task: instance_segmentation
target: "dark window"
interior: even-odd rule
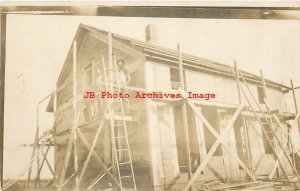
[[[247,127],[247,123],[245,123],[245,119],[241,116],[239,116],[234,123],[234,128],[236,143],[237,153],[240,159],[246,164],[248,168],[250,167],[248,157],[250,157],[249,145],[247,137],[248,136]],[[240,169],[244,169],[240,166],[239,167]]]
[[[170,68],[170,72],[171,88],[174,89],[178,89],[180,86],[180,80],[179,69],[174,68]],[[185,75],[185,72],[183,72],[184,82],[186,87]]]
[[[264,104],[264,98],[265,100],[264,92],[262,87],[257,87],[258,97],[259,102],[260,104]]]
[[[90,91],[92,90],[92,86],[94,82],[94,76],[93,71],[92,62],[88,64],[84,67],[84,85],[83,83],[84,88],[82,88],[86,91]]]
[[[216,107],[202,107],[202,113],[210,124],[211,124],[218,133],[220,133],[219,121],[217,109]],[[204,129],[205,143],[206,147],[206,151],[209,152],[212,147],[215,143],[217,139],[216,138],[210,131],[206,126]],[[222,156],[222,149],[220,144],[217,148],[216,153],[215,151],[214,156]]]

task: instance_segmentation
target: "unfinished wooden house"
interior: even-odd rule
[[[299,119],[299,115],[285,112],[284,94],[292,92],[290,87],[277,83],[224,64],[182,53],[179,48],[174,50],[154,45],[155,29],[150,24],[146,29],[146,42],[129,38],[81,24],[79,27],[58,80],[56,89],[46,110],[54,113],[55,119],[53,134],[55,153],[55,173],[58,190],[66,188],[78,190],[108,189],[115,188],[122,190],[186,190],[206,182],[217,180],[222,182],[245,181],[257,181],[259,177],[274,178],[281,178],[288,181],[290,176],[298,176],[296,168],[297,152],[291,152],[289,141],[289,127],[287,120]],[[101,99],[101,91],[124,92],[133,95],[138,92],[180,92],[183,96],[179,99],[162,98],[158,99],[136,99],[132,96],[127,99]],[[122,60],[131,79],[126,86],[121,86],[116,62]],[[217,97],[208,100],[187,98],[184,92],[207,93],[214,93]],[[95,98],[84,98],[87,91],[96,93]]]

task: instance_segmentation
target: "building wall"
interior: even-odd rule
[[[82,45],[78,44],[77,59],[77,95],[79,114],[79,124],[80,128],[90,143],[92,143],[96,130],[101,119],[97,119],[96,115],[91,121],[87,121],[84,110],[86,101],[83,97],[85,91],[96,91],[88,88],[85,83],[86,74],[85,67],[92,63],[92,77],[96,78],[96,70],[99,69],[103,72],[103,61],[108,68],[108,45],[92,36],[85,35],[82,41]],[[57,109],[55,112],[56,121],[55,122],[55,128],[56,132],[54,140],[56,145],[55,156],[55,169],[59,177],[62,168],[66,152],[67,142],[70,135],[69,130],[72,126],[74,121],[72,107],[72,70],[70,66],[68,71],[62,79],[57,88],[64,87],[58,91],[57,102]],[[131,115],[141,121],[127,123],[128,134],[134,170],[136,175],[137,183],[149,184],[149,171],[148,143],[145,124],[145,117],[141,111],[137,112],[137,108],[145,108],[145,102],[130,100],[130,108],[126,108],[131,112],[125,114]],[[137,55],[122,51],[117,46],[113,46],[113,54],[117,60],[122,59],[128,64],[132,79],[129,86],[144,88],[144,77],[143,58]],[[109,120],[103,128],[98,142],[96,146],[96,151],[108,167],[111,165],[111,154],[110,133]],[[86,185],[101,171],[97,170],[99,166],[93,156],[86,172],[83,186]],[[83,163],[87,156],[88,151],[79,139],[78,141],[79,153],[79,164]],[[66,178],[72,171],[72,156]],[[95,100],[91,100],[93,106],[96,107]],[[72,65],[72,59],[65,62]],[[95,99],[101,99],[98,95]]]
[[[275,162],[273,155],[267,153],[266,155],[264,141],[261,128],[257,120],[243,113],[245,120],[240,116],[232,129],[228,133],[224,144],[250,168],[252,168],[257,175],[268,175],[271,171]],[[195,93],[215,93],[217,98],[206,101],[228,104],[238,105],[238,94],[235,80],[233,79],[202,72],[185,70],[185,83],[187,87],[187,91],[191,91]],[[220,146],[221,151],[217,151],[210,161],[205,170],[199,177],[197,181],[204,181],[217,179],[224,180],[232,180],[246,177],[246,173],[226,150],[224,147]],[[206,139],[209,135],[208,131],[201,121],[194,113],[188,110],[188,121],[191,153],[192,162],[199,165],[199,161],[194,161],[199,157],[201,162],[204,159],[209,149],[205,147],[207,143]],[[169,130],[174,129],[170,132],[175,138],[168,136],[169,140],[169,144],[174,146],[168,148],[179,156],[171,155],[178,160],[178,166],[186,165],[186,156],[183,135],[181,111],[174,107],[169,120],[175,119],[175,130],[172,124],[168,124]],[[170,84],[170,67],[154,61],[147,61],[147,68],[146,79],[149,84],[146,88],[166,91],[171,89],[173,82]],[[161,132],[164,127],[159,125],[159,121],[163,121],[163,118],[158,121],[154,120],[159,113],[158,104],[151,101],[148,101],[150,111],[148,117],[151,121],[151,127],[149,137],[152,146],[164,143],[157,138],[165,135]],[[162,154],[163,146],[158,150],[151,148],[152,160],[152,166],[154,163],[153,172],[154,185],[164,184],[169,185],[162,181],[162,177],[168,176],[164,167]],[[281,90],[270,87],[267,87],[268,104],[272,110],[279,110],[280,114],[284,112],[284,108],[283,95]],[[219,108],[215,108],[217,113],[213,115],[211,120],[219,133],[224,130],[233,114],[233,110],[228,110]],[[258,102],[258,89],[259,85],[249,82],[248,86]],[[278,137],[280,137],[282,144],[286,144],[287,138],[282,136],[282,131],[274,125],[277,130]],[[283,164],[290,175],[291,170],[286,159]],[[199,106],[199,112],[202,112],[204,116],[209,116],[210,114]],[[253,98],[249,96],[252,104],[257,111],[258,109]],[[281,123],[284,131],[288,130],[283,120]],[[248,95],[250,94],[243,83],[242,86]],[[260,107],[265,111],[267,110],[264,105],[260,103]],[[170,174],[169,179],[175,178],[174,174]],[[243,97],[241,102],[246,103],[246,99]],[[156,130],[156,126],[161,128]],[[278,145],[275,149],[279,150]],[[215,138],[211,135],[211,139]],[[177,129],[181,126],[181,129]]]
[[[135,170],[138,187],[152,189],[152,185],[157,190],[163,190],[183,172],[179,166],[186,165],[185,148],[181,126],[180,111],[165,103],[160,103],[147,99],[142,100],[130,99],[130,112],[138,119],[138,123],[128,123],[128,133],[134,169]],[[122,59],[131,64],[131,81],[129,85],[136,87],[164,91],[172,89],[170,66],[151,61],[147,61],[143,58],[119,49],[114,46],[113,53],[117,59]],[[72,72],[71,68],[57,88],[64,87],[56,93],[58,98],[55,114],[56,118],[55,124],[56,136],[54,140],[56,144],[56,170],[59,175],[65,155],[68,136],[68,131],[72,126],[74,120],[72,110]],[[187,90],[196,93],[216,93],[216,99],[207,101],[231,104],[238,104],[238,98],[235,80],[207,73],[185,70],[185,82],[187,86]],[[103,62],[108,65],[108,57],[107,44],[102,42],[91,36],[85,35],[83,39],[83,44],[78,48],[77,75],[78,108],[84,108],[83,94],[86,90],[84,84],[84,68],[87,64],[92,63],[94,77],[96,69],[103,71]],[[251,155],[251,161],[244,162],[254,167],[256,174],[261,175],[268,174],[273,166],[274,160],[271,155],[265,154],[261,130],[257,122],[249,116],[245,122],[248,130]],[[221,145],[217,153],[213,156],[203,174],[199,177],[198,181],[219,179],[223,180],[244,177],[245,175],[239,166],[225,150]],[[205,157],[209,150],[206,146],[208,134],[207,129],[198,117],[194,115],[192,111],[188,109],[188,122],[191,144],[191,156],[196,168]],[[108,125],[101,135],[103,141],[97,145],[96,149],[101,155],[106,164],[110,165],[111,158],[110,143],[110,133]],[[218,132],[222,133],[233,113],[216,107],[215,112],[211,119]],[[268,87],[267,91],[270,108],[283,112],[283,95],[279,90]],[[228,134],[225,143],[235,155],[240,156],[243,148],[239,148],[236,130],[232,129]],[[79,142],[80,152],[79,162],[83,162],[88,151]],[[97,163],[93,158],[87,177],[92,177],[98,175],[92,170],[97,167]],[[86,120],[83,112],[81,112],[79,123],[83,129],[93,124],[85,125]],[[249,83],[250,88],[257,99],[258,93],[257,85]],[[90,131],[83,132],[91,142],[95,133]],[[198,107],[200,113],[209,115],[202,107]],[[71,57],[65,63],[72,63]],[[69,170],[68,175],[73,171]],[[254,100],[250,100],[254,104]]]

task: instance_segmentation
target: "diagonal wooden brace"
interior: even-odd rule
[[[70,158],[73,145],[73,143],[74,137],[71,135],[69,139],[69,140],[68,144],[65,158],[64,163],[60,176],[58,188],[58,191],[61,191],[62,189],[63,184],[65,177],[66,172],[68,164],[69,164],[69,160]],[[72,134],[72,132],[70,133]]]
[[[268,178],[271,179],[274,177],[276,170],[279,166],[279,161],[278,159],[281,159],[283,157],[284,151],[286,148],[287,150],[287,145],[285,145],[283,151],[282,149],[279,155],[279,157],[280,158],[276,159],[275,163],[271,172]],[[276,122],[278,126],[282,129],[283,129],[279,120],[275,114],[272,115]],[[300,180],[299,177],[297,170],[293,164],[291,164],[292,167],[294,172],[298,178],[298,180]],[[299,116],[299,114],[298,114],[295,119],[295,121],[298,120]],[[285,134],[286,137],[289,136]],[[296,122],[295,124],[297,124]],[[289,158],[288,160],[290,160]]]
[[[57,179],[56,178],[55,173],[52,167],[51,166],[51,165],[48,159],[47,158],[47,153],[45,154],[42,150],[42,154],[50,171],[53,177],[53,179],[56,185],[57,184],[58,185]]]
[[[91,148],[85,161],[84,164],[83,168],[80,174],[79,179],[76,185],[76,189],[79,190],[79,187],[85,172],[88,164],[92,155],[92,151],[94,151],[96,145],[98,140],[98,138],[102,129],[103,128],[105,123],[105,119],[102,119],[100,123],[95,136],[93,142],[91,146]]]
[[[109,171],[104,163],[98,155],[93,149],[92,152],[92,153],[95,157],[103,171],[107,174],[108,178],[111,180],[114,185],[116,185],[118,189],[122,189],[119,183],[115,178]],[[81,129],[77,129],[78,135],[80,139],[85,146],[88,150],[91,150],[91,146],[90,144],[83,134],[80,130]]]
[[[196,106],[190,101],[188,101],[189,106],[192,108],[195,113],[206,126],[214,136],[218,139],[220,138],[220,136],[219,134],[207,120],[202,114],[203,113],[198,112]],[[252,180],[256,181],[256,177],[255,176],[247,166],[233,153],[227,145],[222,143],[222,145],[231,156],[231,158],[232,156],[246,172]]]
[[[72,149],[74,144],[74,139],[75,139],[74,135],[76,134],[76,130],[78,125],[79,119],[79,111],[77,114],[74,122],[70,132],[70,136],[68,144],[65,158],[64,163],[60,176],[59,182],[58,191],[61,191],[62,189],[65,178],[66,172],[69,162],[71,154]]]
[[[40,174],[46,159],[46,155],[48,154],[50,148],[50,144],[49,147],[48,145],[45,153],[45,155],[42,150],[44,148],[41,148],[41,151],[43,155],[43,158],[39,168],[38,171],[37,177],[40,177]],[[37,179],[38,181],[38,178]]]
[[[183,190],[185,191],[189,190],[189,189],[196,180],[200,174],[204,169],[210,160],[217,149],[217,148],[229,131],[232,128],[233,124],[241,112],[243,110],[244,106],[242,103],[237,109],[224,130],[211,148],[206,157],[199,166],[196,171],[188,182],[186,186]]]

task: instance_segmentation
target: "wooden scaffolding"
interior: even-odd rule
[[[78,126],[78,122],[82,109],[77,107],[78,102],[76,88],[77,45],[75,40],[73,43],[73,71],[72,75],[73,89],[73,112],[74,117],[73,125],[70,131],[69,139],[63,165],[59,180],[47,159],[47,154],[51,145],[53,146],[51,130],[40,137],[38,128],[33,146],[32,159],[26,171],[28,170],[28,179],[27,186],[31,186],[31,167],[35,161],[38,167],[37,175],[35,179],[35,187],[39,182],[39,174],[45,162],[53,175],[53,183],[55,183],[59,191],[62,191],[67,182],[74,177],[75,181],[74,189],[78,191],[81,189],[81,184],[91,157],[94,157],[102,171],[98,175],[87,188],[89,190],[105,176],[109,179],[115,189],[122,190],[137,190],[135,180],[126,127],[126,119],[124,105],[124,100],[119,98],[113,99],[107,99],[105,114],[106,118],[100,121],[91,145]],[[210,103],[196,101],[187,97],[186,88],[184,83],[183,62],[179,44],[177,48],[178,57],[180,84],[179,93],[183,95],[181,100],[160,99],[159,101],[167,102],[176,106],[181,105],[183,123],[186,158],[187,156],[188,181],[183,190],[191,190],[199,175],[202,173],[220,144],[235,161],[239,164],[249,177],[251,182],[259,179],[252,170],[234,153],[230,149],[224,142],[227,133],[232,129],[234,124],[238,117],[243,117],[242,112],[246,110],[252,112],[257,120],[268,143],[272,149],[276,160],[272,170],[268,177],[270,180],[274,178],[275,174],[279,175],[279,170],[283,175],[288,184],[290,180],[283,165],[283,157],[287,160],[299,182],[300,180],[299,175],[295,166],[295,159],[294,152],[291,158],[286,151],[289,147],[281,142],[274,129],[274,122],[286,137],[288,136],[285,132],[276,113],[269,106],[266,91],[266,83],[261,70],[261,83],[263,88],[264,98],[264,104],[267,108],[267,112],[264,111],[251,91],[245,78],[238,68],[235,62],[232,72],[236,82],[239,104],[234,108],[234,112],[226,127],[222,133],[218,133],[202,113],[198,110],[197,106],[208,105]],[[192,173],[188,125],[187,118],[187,108],[189,107],[216,139],[213,145],[194,173]],[[108,32],[108,68],[103,62],[105,90],[111,92],[121,92],[122,89],[139,91],[147,93],[154,91],[141,88],[127,87],[121,87],[118,79],[116,61],[113,55],[112,48],[112,35]],[[101,158],[95,150],[96,145],[102,130],[107,124],[110,126],[112,154],[112,162],[110,167],[106,166]],[[77,139],[80,140],[89,152],[82,166],[78,166],[78,154]],[[74,156],[74,173],[65,180],[66,173],[72,153]],[[297,114],[294,120],[299,121],[299,113],[297,109],[295,93],[293,83],[291,82],[295,106]],[[129,174],[123,175],[121,168],[125,165],[129,165],[130,170]],[[9,187],[15,182],[10,182],[4,185],[4,189]],[[120,139],[124,140],[124,144],[121,147],[118,143]],[[125,183],[124,179],[130,179],[131,183]],[[275,145],[281,148],[279,152],[275,149]],[[264,123],[272,128],[265,129]],[[43,155],[41,163],[39,155]],[[249,99],[255,100],[254,105]],[[270,139],[271,134],[276,139]],[[247,101],[244,104],[242,97]],[[121,158],[126,158],[129,160],[125,161]],[[299,151],[295,154],[300,156]],[[54,97],[56,97],[56,92],[54,91]],[[258,107],[258,111],[253,108]],[[56,105],[55,100],[54,98],[54,106]],[[118,112],[115,108],[119,108]],[[128,157],[124,157],[127,153]],[[46,147],[46,152],[43,151]]]

